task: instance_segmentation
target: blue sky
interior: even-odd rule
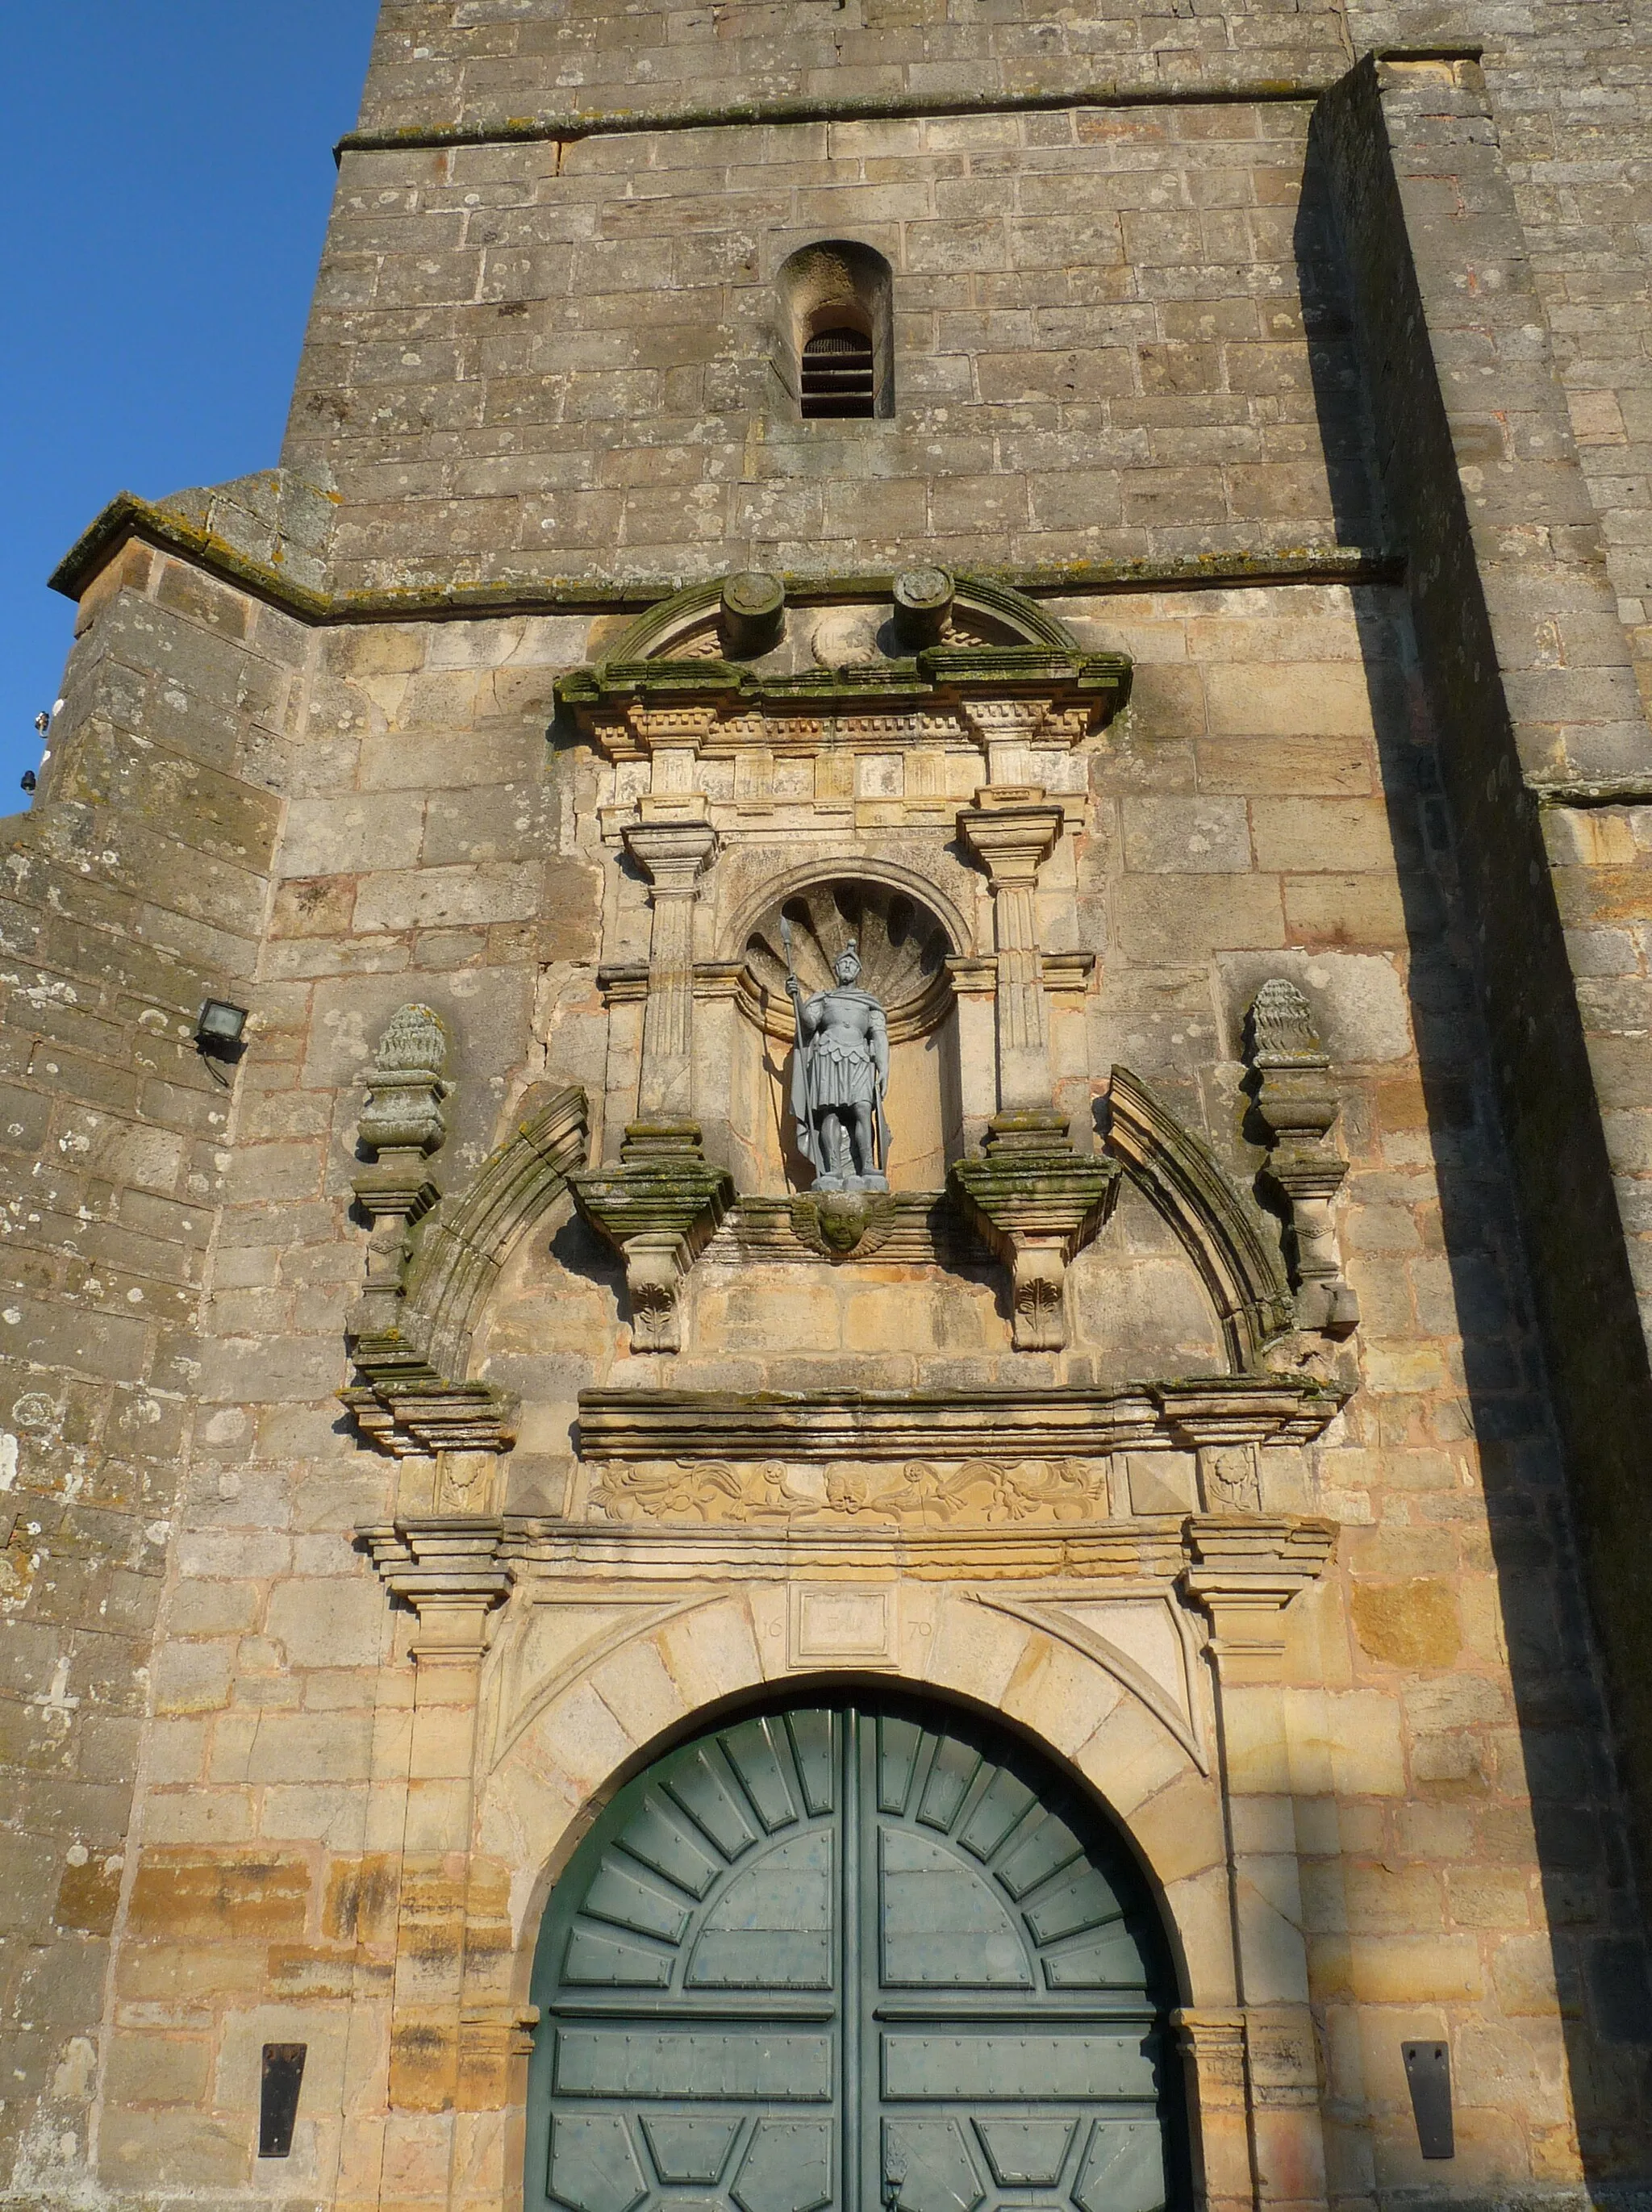
[[[335,179],[331,143],[355,122],[376,10],[374,0],[3,0],[5,57],[0,100],[9,178],[0,276],[12,308],[0,354],[0,813],[24,805],[16,781],[39,757],[33,717],[52,703],[72,634],[73,606],[45,587],[50,569],[99,508],[123,487],[151,497],[270,465],[276,460]]]

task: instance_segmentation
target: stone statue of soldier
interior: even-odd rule
[[[834,963],[835,985],[805,1000],[800,982],[790,969],[790,929],[784,929],[789,966],[785,985],[794,1006],[797,1030],[791,1094],[799,1149],[815,1168],[815,1189],[887,1191],[888,1127],[882,1110],[890,1068],[885,1012],[874,996],[857,986],[861,964],[853,939]]]

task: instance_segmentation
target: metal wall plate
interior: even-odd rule
[[[1450,2160],[1455,2155],[1448,2045],[1442,2041],[1402,2042],[1401,2049],[1422,2157],[1425,2160]]]
[[[284,2158],[289,2156],[307,2047],[301,2044],[272,2044],[263,2046],[258,2156],[262,2158]]]

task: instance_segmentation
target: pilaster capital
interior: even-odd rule
[[[1285,1650],[1284,1611],[1295,1597],[1321,1576],[1333,1553],[1336,1532],[1333,1523],[1314,1518],[1232,1517],[1212,1515],[1189,1516],[1183,1531],[1192,1562],[1180,1578],[1183,1595],[1208,1615],[1213,1632],[1212,1645],[1224,1683],[1233,1686],[1277,1681]]]
[[[419,1616],[419,1632],[412,1649],[415,1660],[478,1657],[486,1648],[488,1615],[507,1597],[513,1581],[512,1569],[499,1555],[503,1522],[491,1516],[416,1516],[361,1528],[356,1533],[392,1595],[409,1603]]]
[[[1047,799],[1042,786],[1003,786],[982,787],[973,806],[959,810],[956,820],[960,838],[986,871],[993,893],[1006,889],[1031,889],[1036,884],[1039,870],[1060,836],[1064,820],[1062,806]]]
[[[640,818],[622,831],[627,852],[647,876],[653,899],[693,896],[699,875],[715,853],[717,836],[706,815],[703,794],[693,793],[646,796],[640,803]]]
[[[998,970],[996,957],[992,956],[951,955],[945,959],[944,965],[956,998],[990,1000],[995,993]]]
[[[1242,2008],[1178,2008],[1169,2015],[1181,2055],[1193,2060],[1198,2069],[1201,2103],[1244,2105],[1246,2091],[1246,2014]]]

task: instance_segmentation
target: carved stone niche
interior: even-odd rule
[[[962,1143],[958,1018],[949,966],[956,947],[938,915],[917,893],[890,884],[845,873],[823,876],[772,899],[746,931],[738,980],[736,1049],[742,1061],[730,1071],[732,1134],[751,1164],[741,1188],[793,1194],[793,1219],[805,1243],[829,1257],[842,1258],[862,1248],[891,1212],[876,1193],[817,1192],[811,1168],[798,1150],[791,1103],[796,1015],[786,989],[785,923],[790,933],[792,963],[805,996],[830,986],[835,962],[853,939],[861,963],[859,983],[884,1008],[890,1045],[890,1077],[884,1109],[891,1134],[888,1173],[895,1191],[938,1190]]]
[[[1264,981],[1252,1005],[1246,1028],[1256,1109],[1267,1133],[1271,1150],[1265,1174],[1291,1209],[1288,1249],[1298,1327],[1333,1337],[1345,1337],[1359,1324],[1357,1296],[1344,1276],[1336,1242],[1331,1205],[1348,1171],[1347,1164],[1329,1140],[1340,1104],[1330,1076],[1330,1061],[1315,1028],[1311,1006],[1300,988],[1286,978]]]

